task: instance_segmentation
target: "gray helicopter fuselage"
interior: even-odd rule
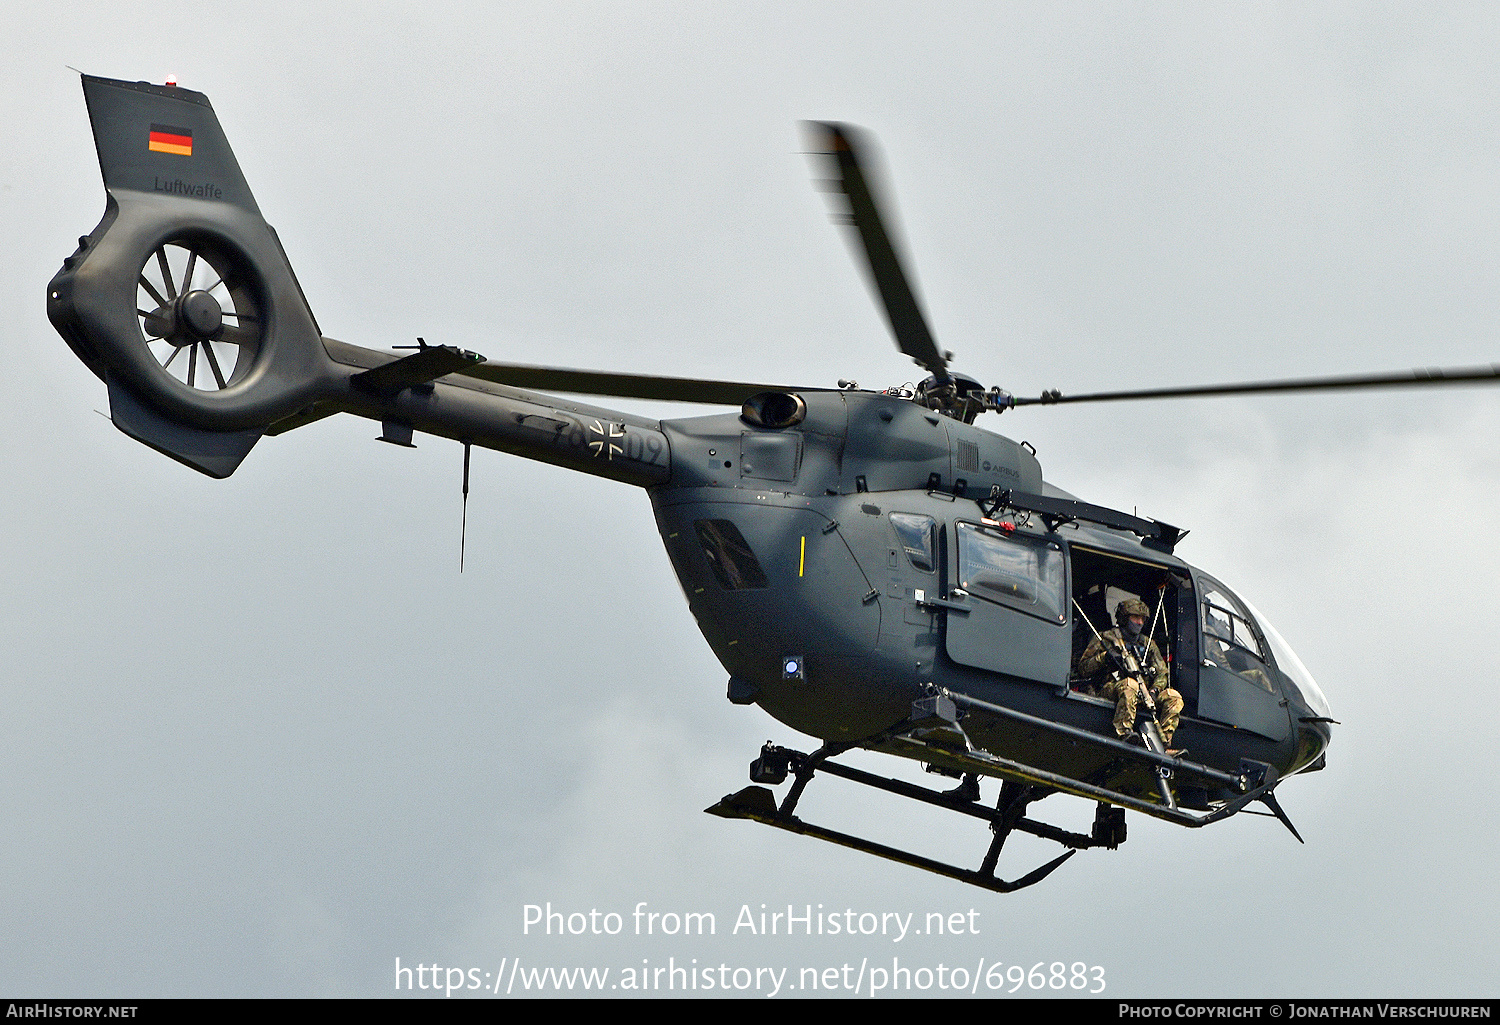
[[[649,488],[661,535],[699,628],[730,675],[729,699],[757,705],[796,730],[831,741],[851,741],[876,734],[907,714],[930,684],[1065,725],[1109,734],[1113,703],[1087,693],[1086,681],[1070,679],[1081,641],[1113,624],[1084,618],[1072,595],[1097,577],[1101,607],[1109,587],[1154,575],[1174,580],[1161,636],[1190,707],[1178,739],[1207,763],[1233,770],[1243,757],[1269,763],[1285,775],[1318,759],[1329,739],[1319,713],[1261,643],[1253,678],[1205,663],[1196,570],[1129,533],[1075,521],[1052,528],[1034,518],[989,521],[978,504],[995,490],[1062,495],[1044,485],[1039,463],[1026,446],[888,394],[846,391],[801,393],[808,412],[801,422],[778,430],[754,426],[734,414],[662,422],[671,450],[671,480]],[[990,752],[1077,777],[1102,763],[1100,755],[1009,721],[972,714],[964,725],[970,740]],[[998,559],[969,551],[982,544],[998,550]],[[1018,581],[995,581],[994,563]]]

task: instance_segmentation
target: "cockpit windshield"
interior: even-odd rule
[[[1331,717],[1331,709],[1325,696],[1309,672],[1292,649],[1265,617],[1247,601],[1240,599],[1244,606],[1257,623],[1271,649],[1279,669],[1299,690],[1310,709],[1320,716]]]

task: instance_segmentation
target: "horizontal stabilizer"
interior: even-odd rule
[[[350,381],[358,387],[379,395],[393,395],[406,388],[428,383],[455,371],[466,370],[484,362],[483,356],[452,346],[423,345],[418,352],[353,376]]]

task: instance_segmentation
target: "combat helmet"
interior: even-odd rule
[[[1116,607],[1115,612],[1116,625],[1124,630],[1126,618],[1132,615],[1138,615],[1143,617],[1149,622],[1151,614],[1148,606],[1141,600],[1137,598],[1127,598],[1120,601]]]

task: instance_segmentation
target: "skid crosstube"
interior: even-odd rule
[[[826,841],[997,892],[1011,892],[1039,882],[1083,848],[1103,845],[1114,846],[1114,836],[1104,839],[1067,832],[1020,816],[1027,803],[1046,794],[1033,792],[1038,789],[1005,782],[997,808],[990,809],[901,781],[884,778],[827,760],[835,746],[829,745],[811,755],[766,745],[761,757],[786,758],[795,768],[797,780],[779,808],[771,789],[754,785],[726,797],[705,811],[722,817],[747,819]],[[883,790],[989,820],[995,836],[979,870],[970,870],[804,821],[791,813],[807,784],[818,770]],[[1057,841],[1072,849],[1014,881],[997,878],[993,872],[1005,839],[1016,829]]]

